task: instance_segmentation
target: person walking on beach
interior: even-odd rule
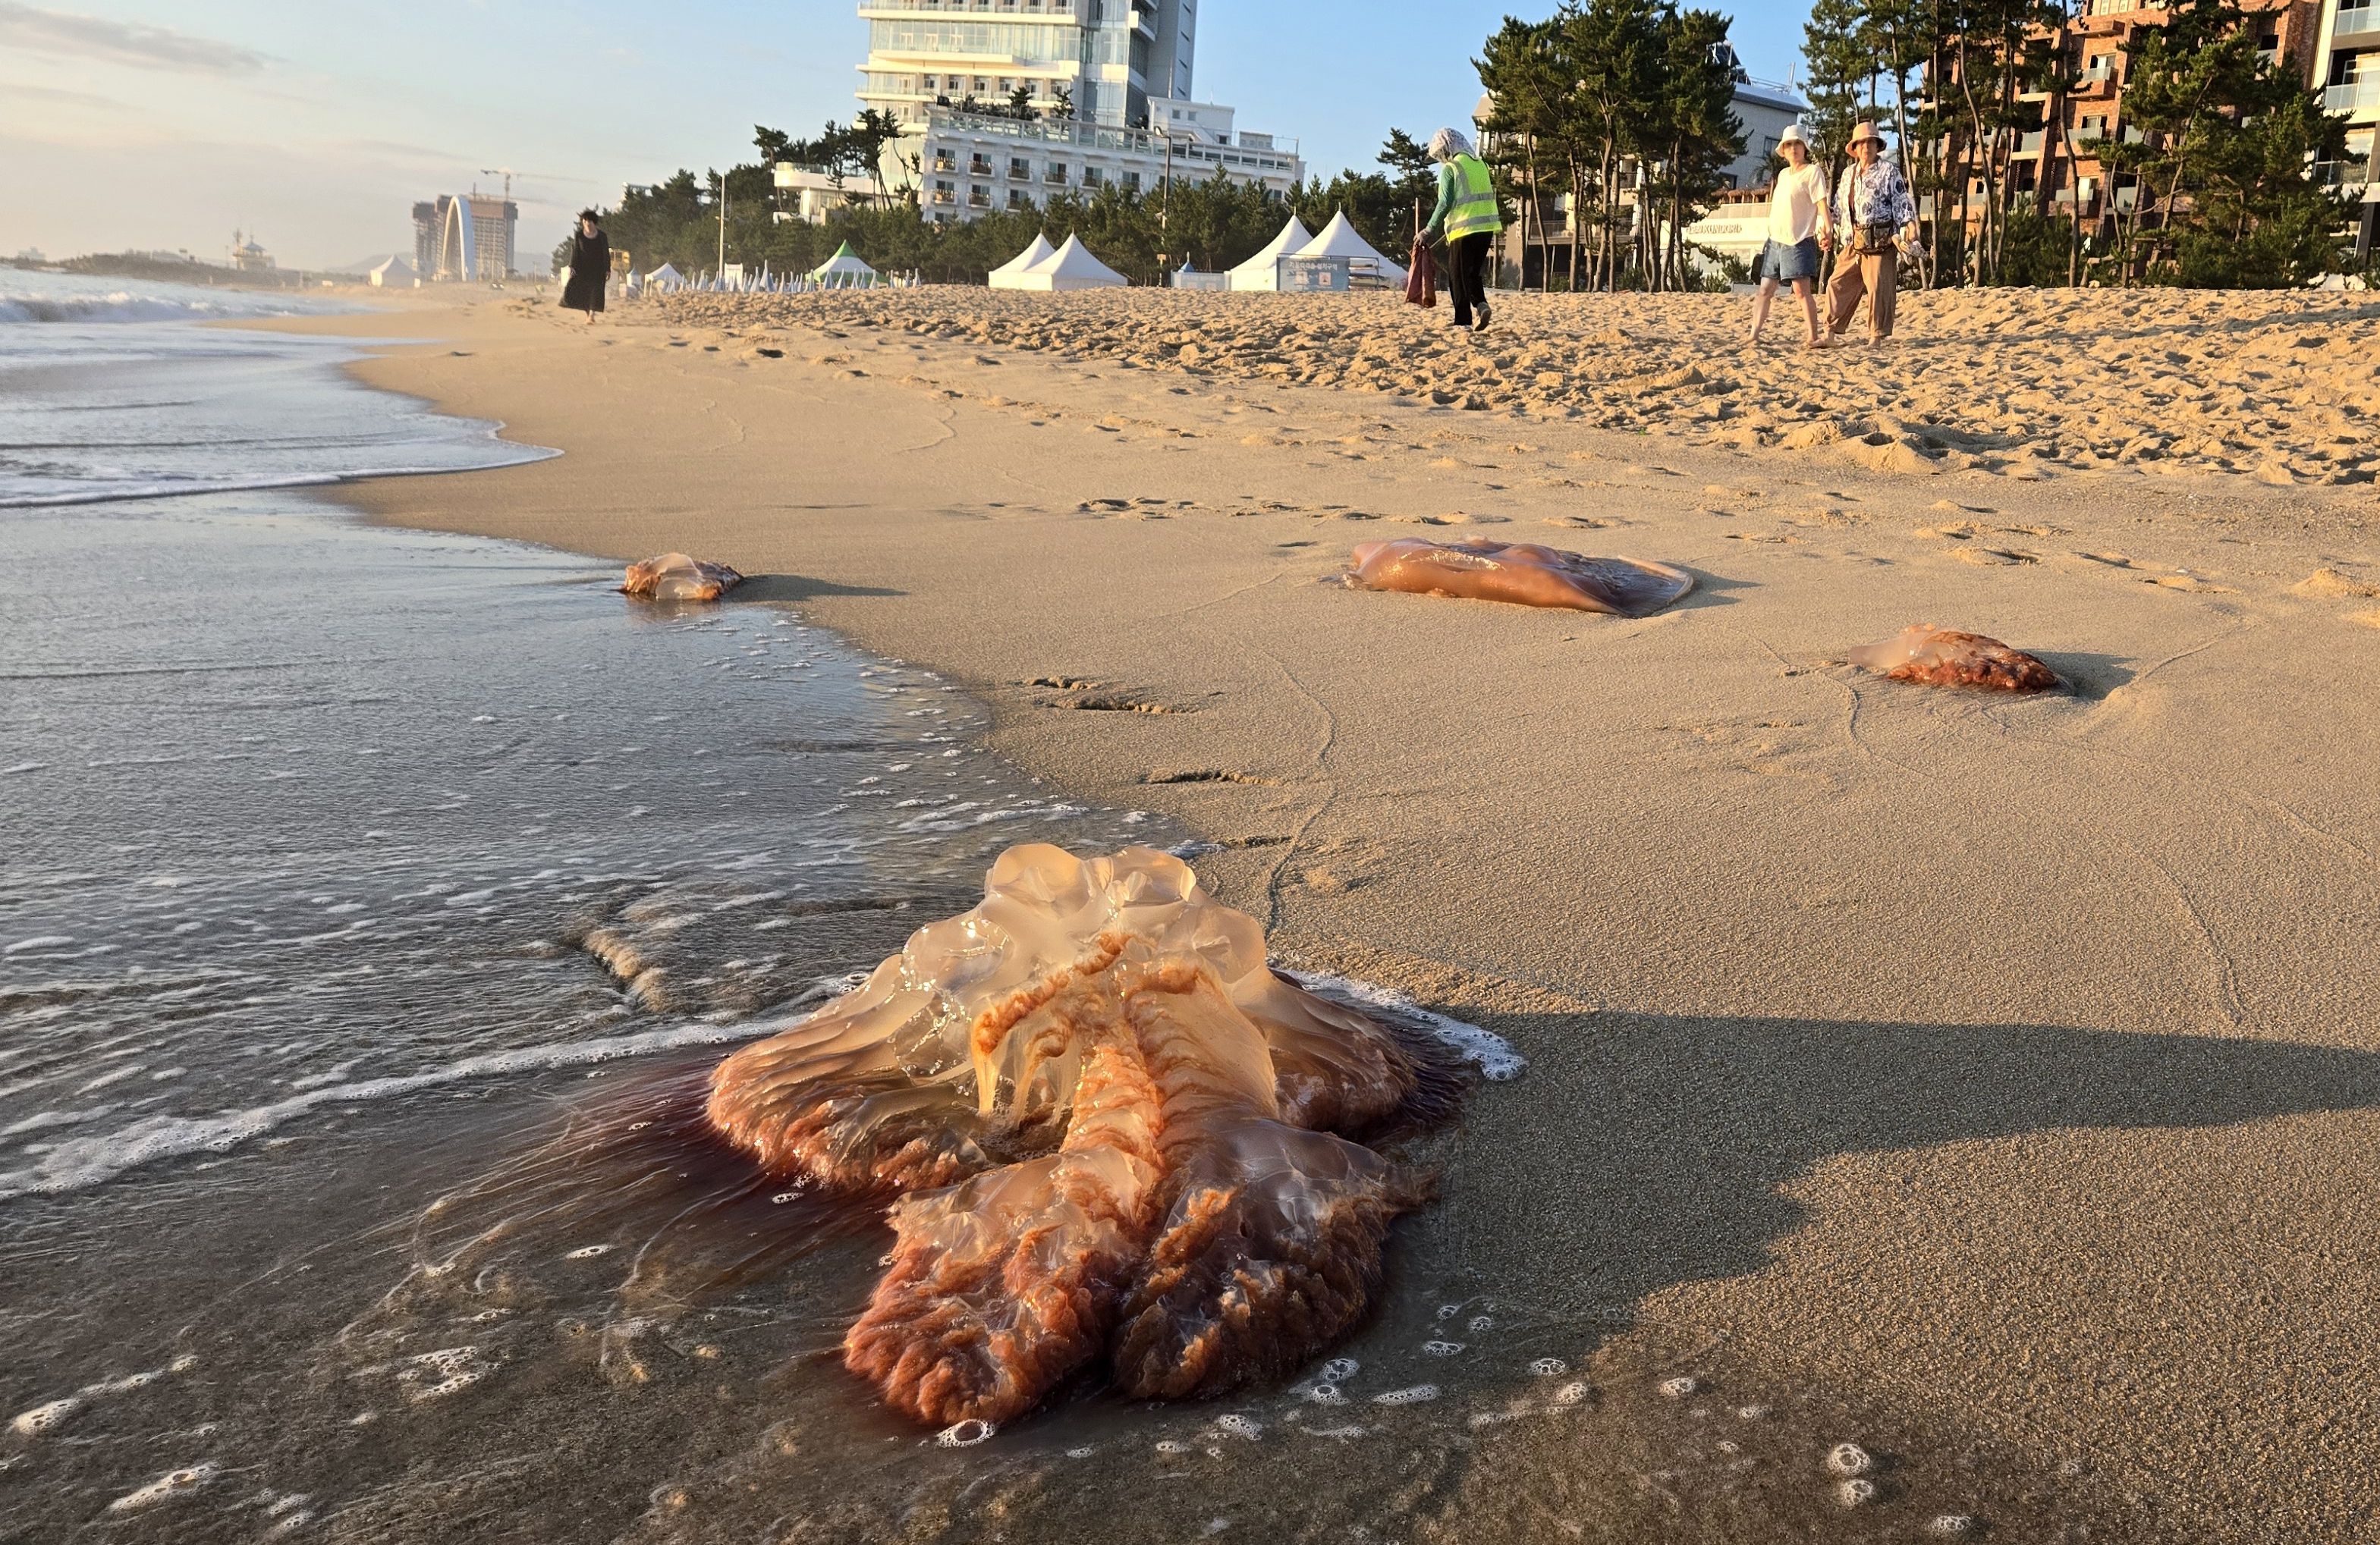
[[[597,211],[590,208],[580,211],[578,226],[572,235],[567,277],[561,304],[565,308],[582,309],[589,325],[595,315],[604,309],[606,287],[611,269],[611,254],[607,235],[599,228]]]
[[[1835,262],[1829,291],[1831,314],[1826,347],[1847,330],[1863,294],[1869,300],[1870,344],[1879,344],[1890,338],[1894,320],[1899,256],[1902,246],[1917,240],[1916,209],[1906,181],[1899,167],[1886,156],[1886,143],[1873,122],[1855,125],[1849,148],[1856,164],[1845,170],[1837,196],[1832,226],[1844,244]]]
[[[1427,151],[1439,163],[1439,198],[1423,235],[1426,239],[1443,232],[1448,246],[1447,287],[1451,302],[1454,325],[1484,332],[1491,320],[1484,280],[1485,264],[1502,224],[1490,171],[1476,155],[1466,137],[1453,127],[1441,127],[1431,139]]]
[[[1789,163],[1777,176],[1770,201],[1767,237],[1755,275],[1758,284],[1749,344],[1757,347],[1779,284],[1790,283],[1802,304],[1807,326],[1805,347],[1820,347],[1821,333],[1815,291],[1821,269],[1821,242],[1831,242],[1828,186],[1825,169],[1812,162],[1808,142],[1801,127],[1794,124],[1784,130],[1777,149]]]

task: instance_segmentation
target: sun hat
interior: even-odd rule
[[[1874,140],[1881,151],[1889,147],[1873,121],[1864,121],[1855,125],[1846,143],[1848,148],[1854,147],[1864,140]]]
[[[1780,151],[1785,144],[1799,143],[1807,148],[1809,142],[1801,126],[1797,123],[1786,127],[1782,132],[1778,142],[1778,147]]]

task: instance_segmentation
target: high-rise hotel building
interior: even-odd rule
[[[860,0],[859,14],[869,22],[870,50],[858,95],[863,103],[903,123],[905,135],[888,150],[892,187],[916,186],[924,211],[935,218],[968,219],[990,210],[1037,206],[1056,191],[1094,191],[1106,183],[1148,189],[1165,175],[1203,179],[1217,173],[1285,190],[1300,179],[1304,167],[1293,149],[1276,148],[1270,135],[1233,131],[1231,108],[1194,101],[1192,74],[1196,0]],[[980,107],[1005,106],[1022,87],[1038,116],[1028,119],[962,109],[970,99]],[[1062,102],[1072,103],[1072,118],[1048,116]]]

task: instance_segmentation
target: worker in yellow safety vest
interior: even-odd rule
[[[1442,231],[1448,246],[1447,288],[1452,303],[1452,321],[1462,327],[1475,329],[1484,332],[1490,321],[1484,280],[1485,264],[1503,224],[1490,171],[1475,152],[1465,135],[1451,127],[1442,127],[1432,137],[1427,150],[1439,163],[1439,200],[1423,234],[1426,238]]]

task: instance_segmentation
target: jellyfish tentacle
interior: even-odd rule
[[[1162,1166],[1157,1139],[1159,1097],[1135,1042],[1101,1031],[1122,1022],[1103,984],[1079,982],[1038,1011],[1068,1020],[1098,1041],[1083,1050],[1066,1137],[1056,1153],[990,1172],[945,1190],[909,1198],[892,1212],[896,1238],[891,1267],[844,1344],[846,1367],[879,1382],[888,1402],[925,1421],[1009,1420],[1101,1349],[1152,1226]]]
[[[1214,1395],[1248,1382],[1280,1376],[1328,1346],[1354,1325],[1380,1285],[1382,1248],[1391,1221],[1427,1200],[1427,1182],[1366,1149],[1335,1136],[1257,1119],[1219,1136],[1182,1179],[1123,1316],[1111,1353],[1120,1387],[1137,1397]]]

